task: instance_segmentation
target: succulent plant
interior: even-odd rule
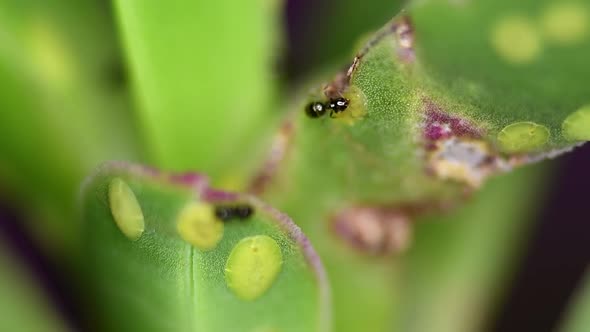
[[[302,232],[288,217],[251,196],[223,192],[210,188],[206,178],[198,174],[167,174],[136,165],[115,163],[106,165],[84,185],[84,213],[87,223],[85,260],[88,264],[95,313],[108,319],[100,320],[98,330],[156,329],[224,331],[228,330],[327,330],[331,322],[329,286],[319,258]]]
[[[73,34],[81,45],[70,51],[60,39],[66,28],[54,26],[55,22],[80,22],[80,17],[67,10],[62,21],[35,16],[26,35],[35,51],[62,60],[36,58],[38,71],[21,78],[19,68],[6,68],[18,55],[10,54],[1,62],[0,79],[15,82],[14,91],[2,92],[4,106],[26,110],[29,114],[0,122],[0,128],[8,132],[6,147],[19,139],[9,131],[39,107],[24,97],[22,84],[50,93],[48,110],[76,95],[69,112],[84,119],[63,128],[44,127],[43,121],[24,123],[33,143],[49,138],[73,143],[74,147],[57,156],[43,150],[40,159],[48,167],[38,170],[20,153],[32,150],[23,145],[10,149],[13,162],[0,170],[8,174],[25,164],[25,177],[14,179],[14,188],[45,180],[44,190],[23,189],[21,195],[51,207],[53,218],[74,219],[69,189],[100,159],[141,159],[143,163],[107,162],[86,179],[80,194],[82,241],[66,235],[59,252],[78,251],[69,258],[83,274],[87,310],[97,317],[97,330],[170,329],[192,331],[474,331],[483,328],[525,225],[520,221],[534,200],[545,170],[538,166],[515,169],[566,153],[590,139],[590,94],[585,82],[590,75],[590,4],[585,1],[501,1],[437,0],[411,1],[383,27],[364,37],[343,69],[319,83],[288,91],[281,99],[269,64],[276,49],[278,2],[261,0],[242,4],[229,1],[155,4],[137,0],[113,1],[137,104],[138,133],[113,110],[87,117],[78,114],[79,104],[92,99],[107,108],[122,106],[102,90],[95,94],[82,89],[97,70],[96,64],[63,61],[85,53],[83,40],[109,28],[108,15],[98,16],[97,30],[87,27]],[[77,137],[99,140],[110,128],[115,133],[98,149],[87,151]],[[75,9],[92,13],[94,5],[75,4]],[[57,186],[50,181],[57,173],[66,179]],[[145,152],[135,147],[143,134]],[[575,332],[579,317],[565,328]],[[27,12],[15,5],[6,7],[20,14]],[[75,162],[86,151],[85,164]],[[589,307],[582,299],[579,312]],[[114,49],[113,39],[103,43]]]

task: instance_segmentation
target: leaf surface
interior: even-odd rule
[[[146,328],[209,331],[327,331],[331,322],[329,290],[321,262],[307,239],[288,217],[253,197],[217,191],[209,187],[206,178],[197,174],[168,174],[136,165],[113,163],[104,166],[85,183],[83,202],[86,231],[86,260],[96,308],[107,329],[122,330]],[[216,207],[249,206],[254,212],[249,218],[221,221],[214,212]],[[127,228],[121,224],[143,226]],[[139,234],[128,229],[140,229]]]

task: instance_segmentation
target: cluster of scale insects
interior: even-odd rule
[[[316,101],[309,104],[308,105],[305,110],[307,115],[312,118],[318,118],[324,116],[330,110],[330,117],[333,117],[338,114],[346,110],[349,104],[349,100],[340,96],[339,98],[331,99],[326,103]]]

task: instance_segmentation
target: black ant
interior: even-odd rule
[[[254,209],[249,205],[242,205],[230,206],[224,205],[216,206],[214,212],[216,217],[225,222],[233,219],[237,219],[244,220],[250,217],[254,213]]]
[[[313,118],[317,118],[321,117],[330,109],[330,117],[334,118],[334,115],[342,112],[347,109],[349,104],[349,100],[345,98],[341,97],[340,98],[332,99],[327,103],[317,102],[313,102],[309,104],[306,108],[306,113],[309,117]]]

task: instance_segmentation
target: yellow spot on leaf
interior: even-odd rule
[[[537,150],[545,145],[549,139],[550,133],[546,127],[532,122],[519,122],[506,126],[498,135],[498,141],[502,150],[509,153],[513,153],[528,152]]]
[[[214,249],[223,236],[224,226],[222,221],[215,217],[213,206],[199,202],[189,202],[182,210],[177,218],[177,229],[182,239],[199,249],[204,251]]]
[[[521,16],[507,16],[496,22],[491,31],[490,41],[494,49],[499,56],[506,61],[512,64],[518,65],[527,64],[531,62],[537,58],[542,50],[541,39],[537,30],[533,22],[528,18]]]
[[[563,136],[567,139],[573,141],[590,141],[590,104],[582,107],[567,117],[562,124],[562,128]]]
[[[225,272],[225,277],[228,287],[240,298],[244,300],[254,300],[266,292],[272,285],[281,270],[282,262],[282,254],[279,246],[274,239],[265,235],[258,235],[245,238],[240,241],[232,250],[226,263]]]
[[[131,240],[137,240],[143,233],[145,225],[143,213],[135,195],[130,187],[120,178],[114,178],[109,182],[108,195],[110,209],[115,222],[123,234]]]
[[[556,2],[545,10],[541,20],[544,36],[549,40],[558,44],[575,44],[573,43],[584,41],[589,29],[589,16],[587,8],[582,4],[570,2]]]

